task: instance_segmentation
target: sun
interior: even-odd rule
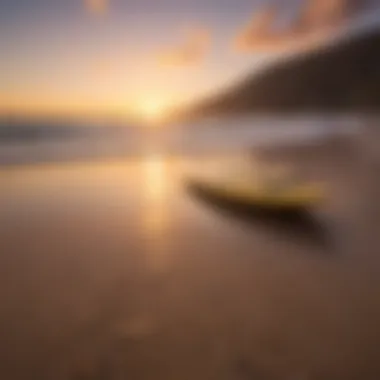
[[[141,116],[145,119],[149,121],[156,121],[160,120],[164,117],[166,108],[163,102],[157,99],[150,99],[143,102],[142,101],[140,108]]]

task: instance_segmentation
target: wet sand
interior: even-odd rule
[[[380,300],[378,296],[380,288],[376,257],[344,249],[351,244],[341,232],[338,220],[349,220],[352,193],[343,191],[349,179],[353,184],[352,167],[345,171],[338,165],[328,165],[330,178],[334,176],[334,199],[320,214],[331,228],[334,244],[327,246],[305,238],[303,233],[225,213],[196,200],[182,190],[180,162],[159,157],[149,157],[141,161],[134,161],[4,168],[0,172],[0,379],[176,379],[257,379],[292,380],[380,379]]]

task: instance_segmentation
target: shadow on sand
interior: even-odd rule
[[[332,252],[334,245],[328,228],[319,221],[307,209],[302,209],[292,212],[284,212],[273,210],[264,209],[256,206],[249,206],[225,199],[210,193],[196,186],[190,184],[186,187],[188,192],[206,205],[213,209],[218,213],[231,219],[249,226],[262,229],[275,235],[278,239],[291,241],[319,248],[325,252]]]

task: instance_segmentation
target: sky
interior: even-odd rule
[[[273,54],[273,46],[287,46],[292,33],[287,34],[287,44],[282,44],[266,31],[262,16],[258,29],[256,17],[268,3],[262,0],[46,0],[0,0],[0,113],[43,114],[109,114],[130,115],[138,112],[154,115],[163,109],[187,103],[212,93],[259,67]],[[283,19],[299,0],[287,0],[287,6],[282,9]]]

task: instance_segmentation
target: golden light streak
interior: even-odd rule
[[[148,264],[156,271],[161,271],[166,270],[168,264],[169,236],[168,230],[169,224],[168,195],[168,180],[167,163],[164,157],[157,155],[152,155],[147,157],[143,163],[144,195],[144,211],[142,217],[143,226],[145,233],[145,239],[146,243]]]

